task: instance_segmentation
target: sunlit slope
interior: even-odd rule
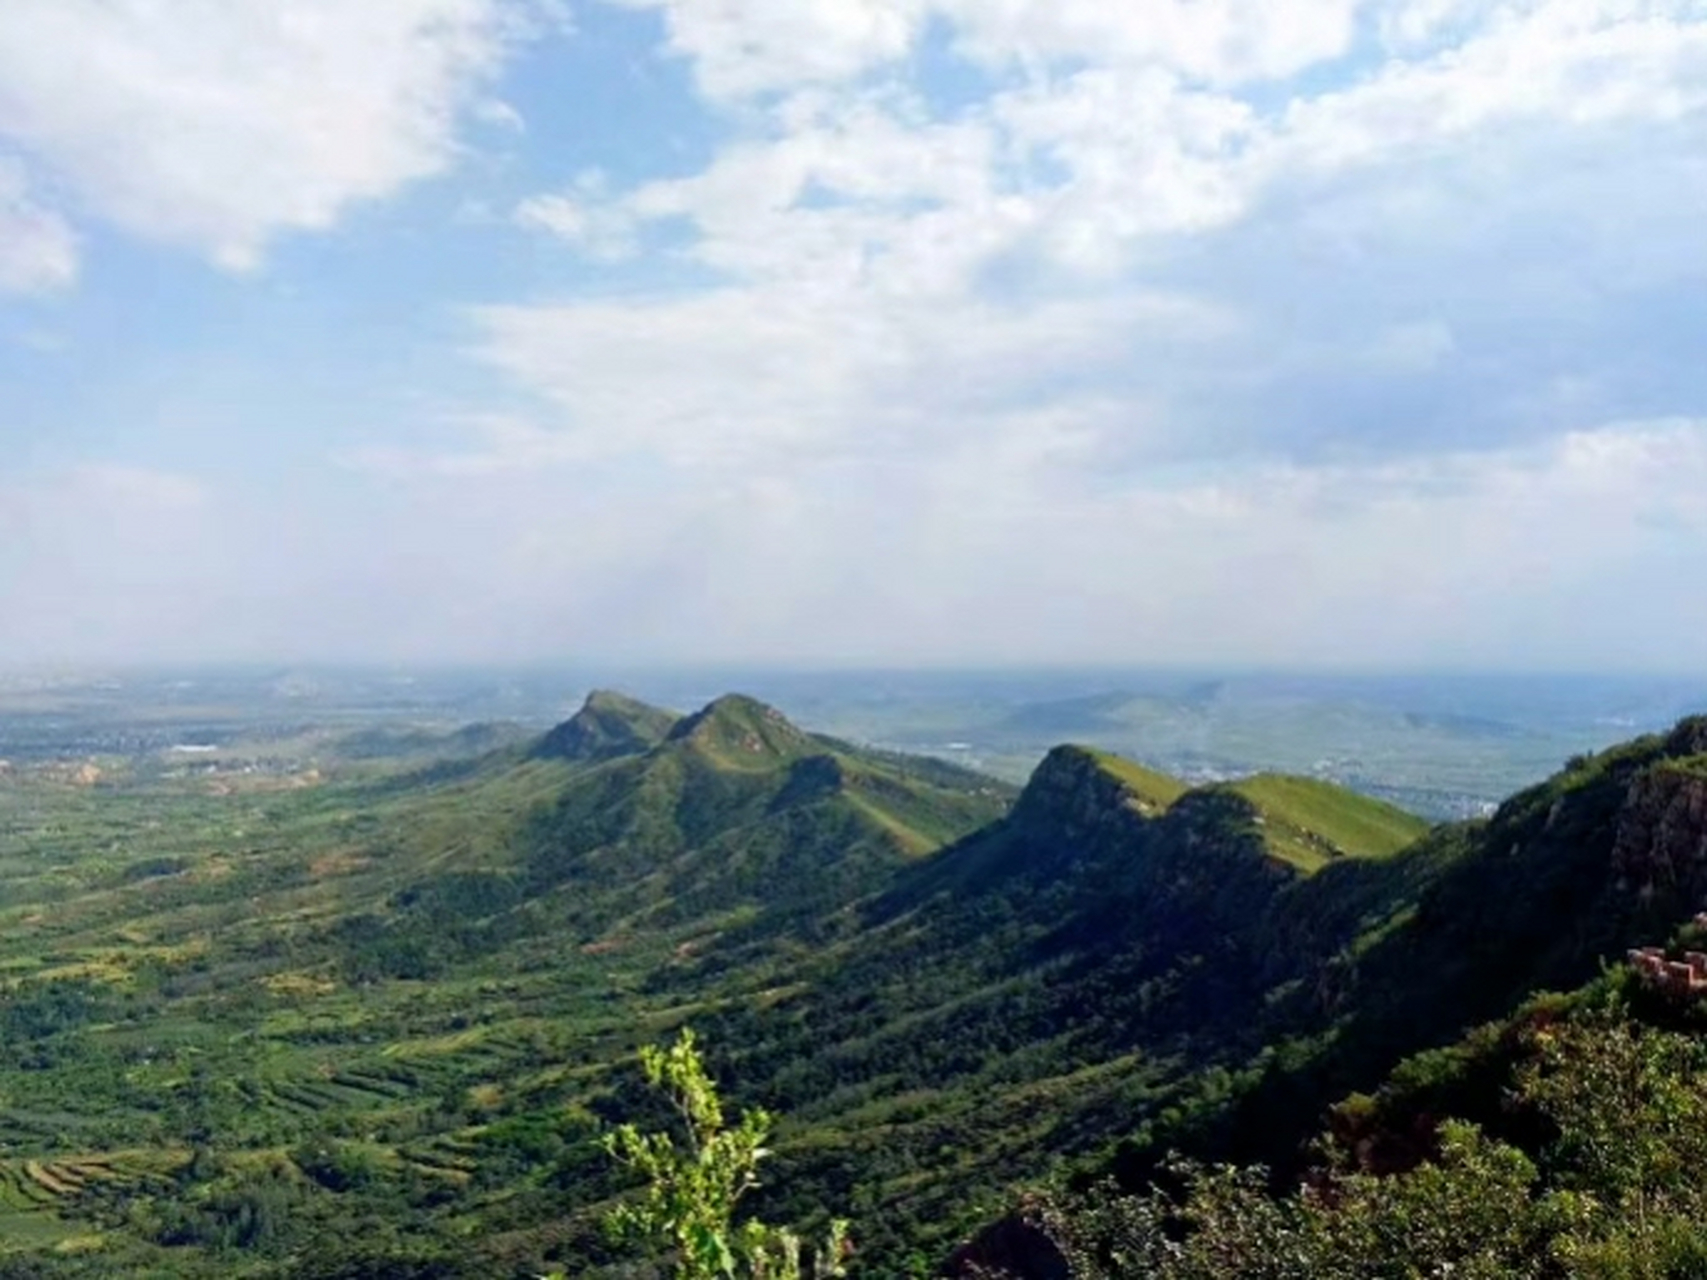
[[[1080,749],[1104,771],[1116,779],[1130,794],[1130,802],[1149,817],[1162,813],[1190,788],[1187,784],[1171,776],[1115,754],[1086,747]]]
[[[1269,773],[1201,788],[1235,795],[1251,806],[1250,820],[1258,827],[1269,854],[1301,871],[1312,872],[1336,858],[1384,858],[1411,844],[1431,828],[1427,820],[1387,803],[1320,779]],[[1087,747],[1057,748],[1092,762],[1128,793],[1127,803],[1145,817],[1159,817],[1194,788],[1179,779],[1116,754]]]
[[[1303,871],[1312,872],[1340,857],[1376,858],[1389,856],[1419,839],[1431,826],[1426,820],[1384,802],[1317,779],[1264,773],[1226,785],[1228,789],[1253,805],[1267,849],[1274,856]]]

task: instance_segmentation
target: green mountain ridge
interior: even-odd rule
[[[1001,814],[1010,792],[999,784],[943,767],[922,773],[896,758],[866,754],[846,744],[808,735],[762,702],[730,695],[675,723],[649,747],[632,740],[628,749],[569,779],[553,803],[535,812],[521,838],[528,881],[537,888],[573,888],[572,918],[594,927],[657,917],[677,921],[759,905],[767,912],[796,910],[806,904],[838,904],[871,889],[907,858],[923,854]]]
[[[1373,921],[1321,973],[1319,998],[1335,1029],[1331,1043],[1277,1045],[1237,1104],[1206,1111],[1195,1122],[1160,1129],[1141,1144],[1133,1167],[1145,1171],[1166,1145],[1292,1168],[1322,1109],[1351,1091],[1372,1087],[1402,1056],[1448,1041],[1472,1025],[1507,1014],[1537,990],[1573,990],[1621,959],[1628,948],[1668,935],[1707,899],[1707,779],[1694,774],[1707,742],[1707,718],[1691,718],[1667,734],[1642,738],[1598,755],[1575,760],[1560,774],[1509,799],[1488,821],[1441,826],[1386,864],[1403,886],[1380,891],[1385,920]]]

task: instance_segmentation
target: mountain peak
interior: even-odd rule
[[[1071,744],[1055,747],[1037,767],[1015,807],[1016,816],[1073,813],[1081,822],[1129,811],[1147,819],[1162,815],[1187,789],[1185,783],[1111,753]]]
[[[596,762],[644,752],[660,744],[670,733],[677,719],[673,714],[614,691],[596,690],[589,694],[575,715],[552,730],[541,739],[533,753],[536,758]]]
[[[746,695],[731,693],[718,698],[699,711],[677,722],[669,735],[670,741],[691,744],[719,763],[740,767],[795,758],[812,748],[812,739],[773,707]]]

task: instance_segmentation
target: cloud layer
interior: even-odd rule
[[[14,485],[0,583],[30,599],[79,581],[73,633],[262,654],[282,635],[321,655],[947,661],[1102,661],[1669,666],[1706,607],[1678,585],[1707,568],[1707,373],[1698,355],[1707,309],[1707,17],[1693,0],[830,0],[606,0],[634,47],[631,111],[606,123],[634,158],[621,179],[576,159],[572,122],[529,112],[524,137],[543,159],[480,225],[494,254],[535,253],[539,277],[438,298],[461,341],[409,366],[419,421],[348,428],[294,481],[174,490],[168,478],[73,465]],[[320,230],[426,176],[457,173],[465,117],[508,120],[506,63],[551,14],[498,0],[392,0],[366,5],[184,2],[180,24],[151,20],[141,0],[18,0],[0,18],[0,290],[63,290],[75,281],[77,232],[97,224],[247,268],[283,233]],[[176,624],[136,607],[124,525],[103,542],[76,534],[91,520],[136,521],[156,551],[146,583],[184,605]],[[699,156],[645,114],[647,84],[685,84],[712,146]],[[0,653],[71,644],[27,612],[0,623]],[[62,85],[93,65],[106,70],[81,98]]]
[[[455,159],[458,120],[495,76],[510,45],[546,15],[541,6],[490,0],[292,0],[180,0],[167,10],[145,0],[13,0],[0,8],[0,137],[27,156],[32,169],[50,176],[79,213],[146,238],[186,247],[233,269],[256,266],[268,242],[284,232],[325,230],[353,205],[389,195],[408,183],[443,172]],[[62,282],[69,273],[60,270],[0,276],[0,287]]]

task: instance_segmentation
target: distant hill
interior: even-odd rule
[[[337,759],[356,761],[422,761],[467,759],[491,753],[526,741],[531,736],[523,726],[507,723],[480,723],[449,729],[408,726],[380,726],[338,736],[328,744],[329,753]]]

